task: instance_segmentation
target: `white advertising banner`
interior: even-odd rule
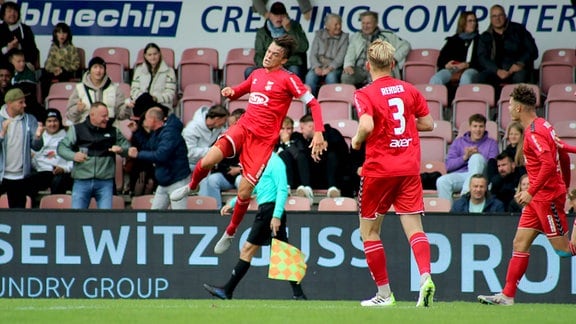
[[[94,48],[108,46],[126,47],[130,49],[133,63],[139,50],[149,42],[156,42],[159,46],[174,48],[177,63],[184,49],[194,47],[211,47],[219,50],[221,66],[230,48],[244,48],[253,47],[256,30],[263,25],[264,19],[252,10],[251,1],[246,0],[148,1],[144,0],[114,1],[110,0],[90,1],[50,0],[20,0],[22,18],[25,23],[31,26],[36,35],[36,41],[44,61],[50,44],[53,26],[63,20],[72,27],[75,45],[84,48],[89,59]],[[465,5],[454,2],[432,1],[425,3],[413,0],[387,1],[366,0],[361,2],[346,0],[312,0],[313,10],[310,21],[304,19],[295,0],[286,0],[285,4],[291,17],[301,23],[311,43],[314,32],[323,26],[323,19],[327,13],[339,13],[343,18],[343,31],[354,33],[360,28],[359,14],[369,9],[379,13],[380,27],[394,31],[411,43],[413,48],[441,48],[446,37],[455,33],[458,15],[465,10],[475,11],[479,19],[480,32],[489,26],[489,9],[495,2],[481,0]],[[575,48],[576,8],[567,1],[539,0],[505,0],[501,2],[511,20],[526,25],[536,39],[541,55],[547,48]],[[274,1],[268,0],[268,6]]]

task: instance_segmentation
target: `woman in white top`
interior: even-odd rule
[[[144,49],[144,63],[137,66],[134,71],[133,79],[131,85],[131,102],[128,106],[133,105],[134,109],[134,116],[138,117],[155,103],[159,103],[167,107],[173,107],[174,99],[176,95],[176,76],[173,68],[169,67],[163,59],[160,48],[154,43],[148,43]]]

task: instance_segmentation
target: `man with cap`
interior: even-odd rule
[[[296,48],[288,60],[284,65],[285,68],[294,73],[303,81],[307,68],[306,53],[309,47],[307,38],[300,23],[291,19],[288,15],[286,8],[282,2],[274,2],[271,7],[268,16],[263,27],[258,29],[255,40],[255,54],[254,58],[255,66],[247,68],[245,72],[245,79],[254,69],[262,67],[264,57],[269,46],[275,38],[285,35],[290,35],[296,40]]]
[[[57,148],[59,143],[66,135],[66,130],[63,125],[60,111],[53,108],[46,109],[46,117],[44,121],[45,130],[42,136],[43,140],[43,146],[38,150],[33,150],[32,163],[32,168],[36,171],[32,177],[30,197],[34,198],[40,190],[50,189],[50,194],[63,194],[72,189],[72,184],[71,171],[73,167],[73,162],[65,160],[57,154]]]
[[[120,89],[118,84],[111,81],[106,72],[106,62],[100,57],[93,57],[89,62],[88,70],[83,76],[81,82],[77,84],[68,102],[66,116],[66,118],[74,124],[80,123],[84,121],[88,115],[89,109],[93,103],[100,101],[104,103],[108,108],[108,112],[110,120],[121,120],[130,118],[132,115],[132,110],[126,106],[126,97]]]
[[[28,181],[32,172],[31,161],[31,150],[39,150],[43,144],[42,134],[44,130],[43,125],[32,115],[25,113],[25,95],[21,89],[16,88],[8,91],[4,97],[5,103],[0,110],[0,194],[7,193],[9,208],[25,208],[26,204],[26,191]]]

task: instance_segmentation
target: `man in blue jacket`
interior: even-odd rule
[[[505,210],[503,203],[499,200],[489,195],[488,190],[488,180],[483,174],[475,174],[471,177],[470,184],[470,192],[462,196],[462,197],[455,201],[450,211],[452,213],[460,213],[465,214],[472,213],[495,212],[504,212]]]
[[[142,137],[137,140],[143,144],[140,151],[135,147],[131,147],[128,151],[128,156],[153,163],[155,166],[155,175],[158,186],[153,200],[151,209],[167,209],[171,202],[169,196],[171,192],[188,184],[189,178],[191,173],[188,162],[187,151],[187,147],[181,133],[183,128],[182,122],[173,114],[166,117],[167,109],[163,109],[159,106],[150,108],[146,111],[143,123],[143,128],[151,134],[147,139],[144,133],[135,132],[133,136]],[[173,201],[170,209],[186,209],[187,199],[182,199],[179,201]]]

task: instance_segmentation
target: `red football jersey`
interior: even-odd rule
[[[366,141],[366,157],[362,170],[363,176],[381,177],[386,176],[407,176],[420,174],[420,141],[415,119],[429,114],[428,106],[425,99],[419,91],[409,83],[390,77],[382,77],[365,87],[355,92],[355,105],[359,117],[365,114],[372,116],[374,123],[374,129]]]
[[[536,118],[529,127],[525,129],[524,147],[523,150],[526,162],[526,169],[528,174],[530,186],[529,192],[533,192],[533,200],[542,201],[550,201],[562,194],[566,193],[565,185],[561,175],[557,147],[554,140],[555,132],[549,122],[542,118]],[[541,155],[546,152],[550,152],[553,158],[553,168],[552,172],[543,178],[542,187],[538,190],[534,191],[533,185],[536,184],[540,171],[543,167]]]
[[[299,98],[310,107],[314,121],[316,131],[323,131],[323,124],[320,107],[315,98],[311,95],[298,76],[282,68],[269,73],[265,68],[260,68],[253,71],[249,77],[238,86],[233,88],[235,95],[229,99],[234,100],[250,92],[249,102],[244,115],[239,119],[238,123],[251,131],[259,137],[267,139],[274,142],[278,139],[283,120],[287,114],[290,105],[293,98]]]

